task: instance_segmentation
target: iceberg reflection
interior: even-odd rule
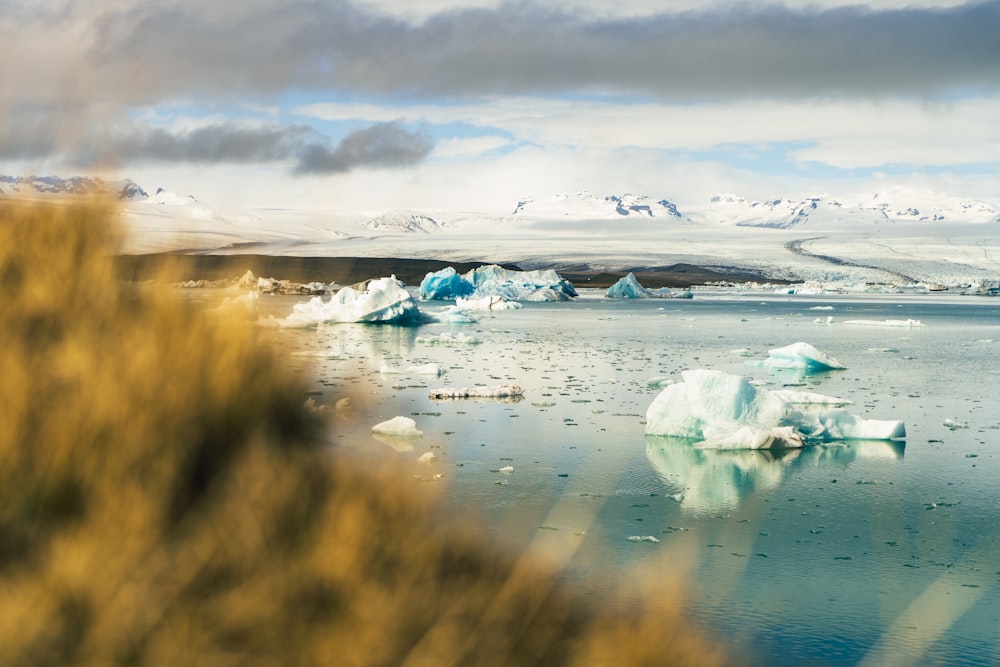
[[[859,440],[844,444],[780,450],[715,450],[695,447],[693,439],[667,436],[646,435],[646,455],[656,472],[679,501],[683,510],[697,514],[736,510],[742,501],[754,493],[776,488],[790,471],[798,467],[830,464],[845,466],[860,458],[902,458],[905,448],[905,441]]]

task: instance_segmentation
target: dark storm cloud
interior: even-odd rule
[[[368,168],[394,168],[414,165],[424,160],[433,148],[432,139],[423,131],[411,131],[398,121],[390,123],[381,123],[349,133],[336,146],[308,125],[243,126],[232,123],[219,123],[185,131],[176,131],[134,124],[116,128],[89,127],[84,135],[60,141],[57,133],[50,128],[36,128],[37,132],[6,132],[0,136],[0,158],[19,159],[37,159],[58,154],[75,166],[86,167],[145,163],[250,164],[291,162],[296,173],[319,173],[344,172]]]
[[[298,163],[295,169],[296,173],[335,173],[351,171],[360,167],[378,168],[383,166],[388,168],[414,165],[424,160],[430,153],[434,145],[430,136],[422,132],[410,132],[399,122],[377,124],[345,136],[335,148],[319,143],[310,145],[300,154]]]
[[[731,8],[620,19],[595,18],[529,3],[509,3],[494,9],[444,12],[416,25],[339,2],[260,0],[223,12],[180,0],[171,4],[140,4],[128,10],[95,16],[96,38],[86,58],[104,86],[114,85],[139,100],[153,100],[163,95],[274,93],[293,88],[388,94],[467,96],[585,91],[645,94],[662,98],[820,96],[930,95],[965,87],[996,87],[1000,80],[1000,0],[936,9],[908,8],[876,11],[859,6],[823,10],[741,5]]]

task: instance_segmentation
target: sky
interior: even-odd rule
[[[0,174],[129,177],[150,191],[160,187],[219,205],[379,212],[395,208],[509,211],[523,198],[586,190],[598,195],[638,193],[691,205],[723,191],[753,199],[865,192],[903,185],[1000,202],[1000,0],[853,0],[750,2],[711,0],[515,0],[246,0],[228,4],[193,0],[0,0]]]

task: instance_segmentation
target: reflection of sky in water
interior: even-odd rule
[[[757,653],[764,664],[858,664],[867,656],[901,655],[903,664],[990,664],[1000,660],[1000,515],[1000,400],[996,390],[1000,364],[1000,319],[991,300],[897,297],[789,297],[759,294],[740,298],[675,302],[610,302],[590,296],[571,304],[527,304],[524,310],[496,313],[471,326],[429,325],[414,328],[344,325],[275,334],[304,356],[288,357],[296,368],[315,363],[313,400],[330,408],[346,394],[351,397],[353,420],[335,419],[331,438],[337,446],[366,458],[411,461],[420,479],[438,476],[446,500],[476,515],[503,541],[540,550],[568,565],[567,575],[584,588],[599,590],[633,566],[674,571],[681,553],[693,567],[697,614],[727,633],[742,651]],[[744,375],[770,389],[788,387],[851,399],[850,412],[869,418],[906,420],[906,446],[857,441],[787,453],[697,451],[679,442],[644,436],[643,415],[658,391],[646,381],[699,366]],[[778,372],[746,364],[766,357],[768,349],[802,340],[842,361],[848,370],[812,375]],[[522,402],[431,401],[428,388],[516,383],[526,390]],[[411,416],[425,435],[407,452],[373,439],[371,425],[398,415]],[[926,326],[918,329],[837,326],[839,319],[921,319]],[[427,346],[415,338],[447,331],[477,337],[481,345]],[[428,363],[448,369],[443,377],[379,374],[382,365],[400,368]],[[815,305],[832,306],[833,325],[815,325]],[[277,299],[266,307],[287,313],[295,299]],[[418,466],[418,456],[433,450],[436,463]],[[649,535],[660,543],[630,542],[627,537]],[[949,417],[969,426],[953,430],[944,424]]]

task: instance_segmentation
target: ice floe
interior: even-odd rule
[[[872,326],[895,327],[920,327],[924,326],[920,320],[910,319],[902,320],[894,319],[878,320],[856,319],[854,320],[846,320],[842,324]]]
[[[756,387],[745,378],[715,370],[697,369],[682,372],[682,381],[667,387],[650,404],[646,414],[646,434],[683,437],[698,441],[697,445],[702,448],[741,449],[794,448],[809,444],[852,439],[886,440],[906,437],[903,421],[865,419],[851,414],[842,409],[800,410],[779,393]],[[809,400],[814,405],[821,399],[814,397]]]
[[[399,438],[411,438],[415,439],[422,438],[423,433],[416,428],[416,422],[411,418],[403,416],[398,416],[393,418],[379,423],[372,427],[372,433]]]
[[[517,385],[496,385],[494,386],[485,386],[454,388],[440,388],[431,390],[428,395],[432,399],[455,399],[478,398],[511,398],[523,396],[523,389]]]
[[[459,345],[477,345],[482,343],[481,339],[463,333],[453,334],[445,332],[435,335],[417,336],[415,342],[420,344],[450,346]]]

